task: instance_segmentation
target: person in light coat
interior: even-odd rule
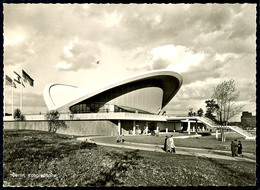
[[[172,134],[169,140],[170,142],[170,151],[171,153],[175,153],[176,151],[175,150],[175,146],[173,136]]]

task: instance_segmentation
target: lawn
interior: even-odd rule
[[[4,174],[3,178],[4,186],[70,186],[68,187],[80,186],[84,187],[89,186],[170,186],[255,186],[255,163],[211,159],[205,158],[154,152],[132,150],[98,146],[91,143],[77,141],[73,136],[53,134],[47,132],[33,131],[14,131],[9,131],[4,131],[4,165],[3,163]]]
[[[256,147],[256,141],[248,140],[246,140],[242,137],[234,133],[229,133],[228,132],[227,137],[225,142],[222,142],[216,139],[214,135],[209,136],[205,136],[193,138],[183,139],[178,138],[174,139],[175,145],[181,147],[205,148],[210,149],[216,149],[216,148],[218,144],[222,145],[226,145],[228,146],[228,150],[230,150],[230,146],[231,140],[232,140],[236,139],[241,141],[243,146],[243,152],[255,153]],[[154,136],[138,135],[134,136],[126,136],[124,137],[126,141],[131,142],[140,143],[151,144],[155,144],[162,145],[163,147],[165,136],[166,135],[162,136],[162,135],[158,137]],[[174,136],[179,136],[177,132]]]

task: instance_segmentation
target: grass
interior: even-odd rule
[[[4,131],[4,162],[3,166],[4,172],[3,178],[4,186],[44,186],[48,187],[53,186],[71,187],[80,186],[84,187],[95,186],[101,187],[122,186],[255,186],[255,163],[211,159],[207,158],[162,153],[122,149],[98,146],[95,144],[77,141],[73,136],[53,134],[47,132],[33,131],[9,131]],[[52,177],[42,177],[41,174],[48,174]]]
[[[185,139],[176,138],[174,141],[175,145],[181,147],[205,148],[208,149],[216,149],[216,148],[218,144],[222,145],[226,145],[228,146],[228,150],[230,150],[230,146],[231,140],[237,139],[241,141],[243,146],[243,152],[255,153],[256,147],[256,142],[254,141],[249,141],[238,135],[233,133],[228,133],[227,135],[226,142],[222,142],[216,139],[215,136],[205,136],[193,138]],[[139,143],[152,144],[163,145],[164,143],[165,136],[161,136],[157,137],[153,136],[137,135],[135,136],[126,136],[124,137],[126,141],[131,142]]]

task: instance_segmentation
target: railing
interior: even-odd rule
[[[233,126],[226,126],[229,128],[234,131],[238,133],[246,138],[254,137],[256,136],[247,131],[240,128],[241,127]]]

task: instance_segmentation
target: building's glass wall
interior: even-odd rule
[[[108,104],[112,104],[120,106],[124,106],[138,109],[143,110],[150,112],[153,112],[158,110],[158,108],[161,108],[163,94],[163,90],[161,88],[155,87],[146,87],[148,88],[144,88],[127,93],[109,101]]]
[[[110,112],[140,112],[138,113],[147,112],[156,112],[160,108],[161,108],[163,93],[162,89],[158,87],[147,87],[125,93],[125,89],[127,91],[130,89],[119,88],[115,89],[112,93],[107,93],[103,96],[103,100],[112,99],[110,98],[116,96],[115,98],[107,102],[93,102],[89,103],[84,101],[74,106],[70,107],[71,113],[87,113]],[[126,86],[124,88],[130,88],[132,87]]]

